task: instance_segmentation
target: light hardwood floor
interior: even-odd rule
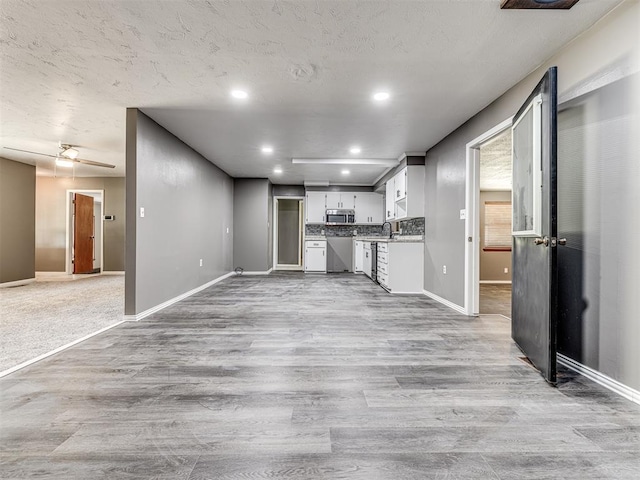
[[[280,273],[264,277],[234,277],[137,323],[127,323],[0,380],[0,478],[121,479],[424,479],[449,478],[478,479],[639,479],[640,470],[640,407],[578,376],[563,371],[559,388],[550,387],[521,358],[521,354],[510,338],[510,321],[496,314],[469,319],[423,296],[391,296],[363,276]]]

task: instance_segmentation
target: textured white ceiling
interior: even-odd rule
[[[422,153],[533,70],[574,37],[594,23],[622,0],[582,0],[570,11],[499,10],[500,0],[417,0],[361,1],[339,0],[294,1],[188,0],[159,1],[137,0],[81,1],[1,0],[1,145],[55,154],[58,141],[80,145],[81,157],[118,165],[116,171],[78,166],[76,175],[124,175],[125,108],[137,106],[232,176],[269,177],[276,183],[300,183],[305,179],[370,184],[384,171],[380,168],[352,167],[348,181],[340,174],[341,166],[291,165],[290,157],[346,157],[351,144],[362,146],[361,157],[396,158],[406,151]],[[50,165],[50,160],[3,150],[0,155],[15,160]],[[384,106],[372,103],[371,94],[382,87],[389,90],[392,99]],[[245,88],[251,97],[243,103],[229,98],[230,88]],[[259,153],[262,143],[272,144],[275,150],[269,158]],[[279,177],[272,174],[273,167],[280,164],[285,172]]]
[[[512,189],[512,157],[511,153],[512,143],[511,129],[507,129],[504,133],[484,144],[480,148],[480,191],[504,191]]]

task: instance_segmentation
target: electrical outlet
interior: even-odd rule
[[[230,232],[230,230],[228,226],[226,229],[226,233],[229,234]]]
[[[200,259],[199,262],[199,266],[202,267],[203,265],[203,259]]]
[[[140,216],[142,219],[145,215],[145,211],[144,207],[140,207]]]
[[[504,268],[504,273],[507,274],[509,273],[509,268],[507,267]]]
[[[442,271],[444,272],[442,273],[446,275],[447,273],[447,269],[446,265],[443,265]]]

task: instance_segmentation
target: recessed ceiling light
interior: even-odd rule
[[[379,91],[381,92],[378,92],[373,95],[373,99],[376,101],[384,101],[389,99],[390,98],[390,94],[388,92],[384,91]]]
[[[234,98],[240,99],[244,99],[248,98],[248,94],[246,91],[242,90],[233,90],[232,89],[231,94]]]
[[[269,154],[273,153],[273,147],[269,146],[263,146],[261,149],[262,153]]]
[[[275,167],[273,171],[274,174],[281,174],[282,172],[282,168],[280,167]]]
[[[342,175],[349,175],[350,173],[350,171],[346,169],[345,169],[341,171]]]
[[[357,146],[355,146],[350,148],[350,153],[353,154],[357,154],[361,153],[361,148]]]

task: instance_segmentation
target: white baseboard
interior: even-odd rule
[[[133,315],[125,315],[124,317],[126,321],[138,321],[182,300],[230,277],[235,275],[234,271],[226,274],[191,290],[144,311]]]
[[[508,280],[480,280],[479,283],[482,284],[512,284],[512,281]]]
[[[430,292],[423,290],[423,294],[434,300],[435,300],[456,311],[464,315],[468,315],[464,307],[458,305]]]
[[[26,279],[8,282],[0,283],[0,288],[7,288],[21,286],[26,285],[32,283],[36,281],[36,278],[28,278],[30,279]]]
[[[124,323],[124,321],[119,321],[119,322],[99,330],[69,343],[37,357],[26,361],[16,366],[10,368],[1,372],[0,373],[0,378],[10,374],[32,364],[69,348],[90,338]]]
[[[623,384],[600,372],[582,364],[562,354],[558,353],[557,358],[558,363],[574,371],[631,401],[637,404],[640,404],[640,391],[634,389]]]
[[[240,275],[268,275],[272,273],[273,269],[272,268],[266,271],[245,271]]]
[[[101,274],[104,275],[125,275],[125,271],[102,271]]]

